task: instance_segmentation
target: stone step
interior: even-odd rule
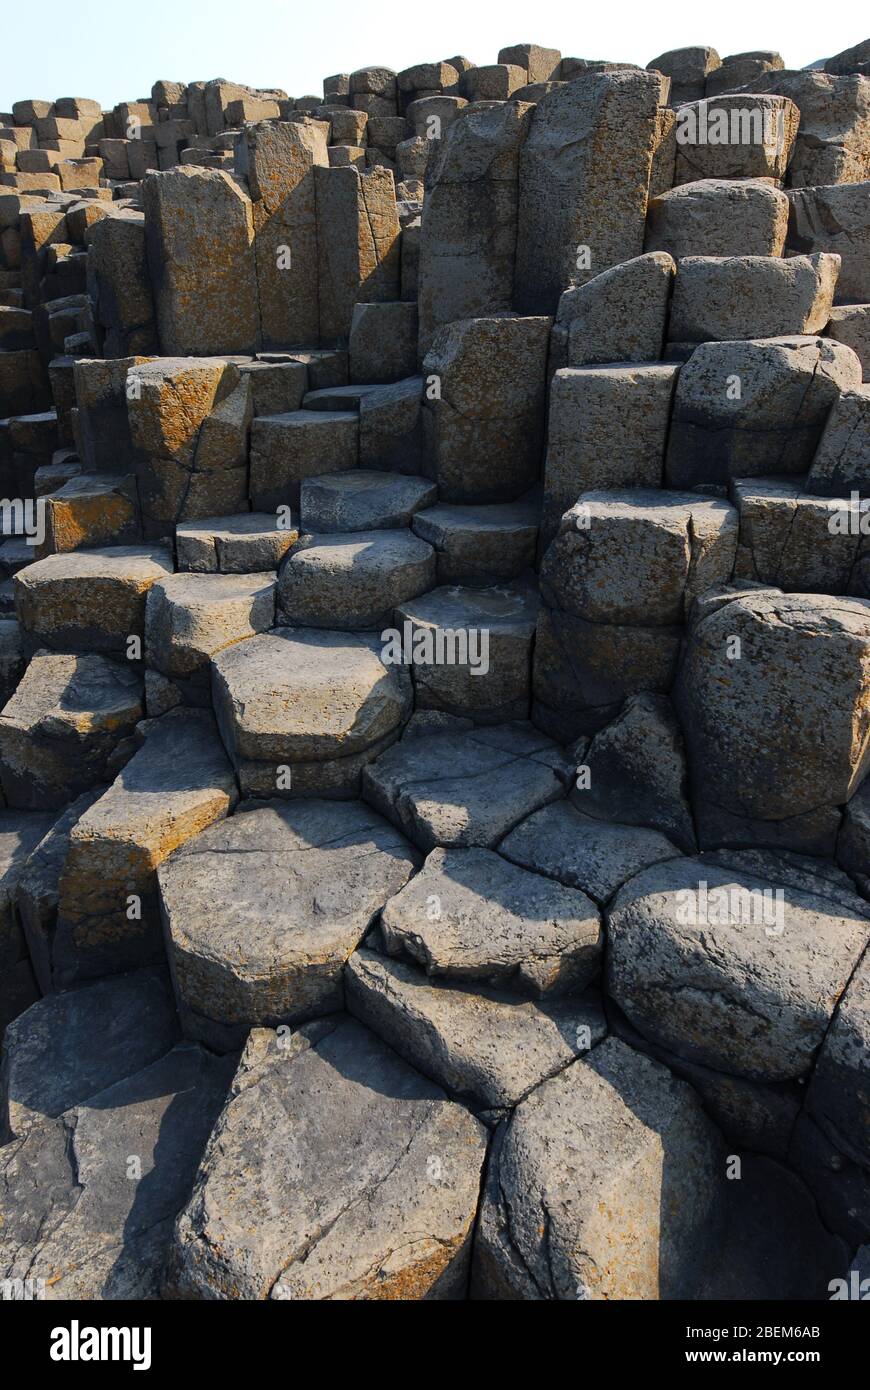
[[[189,1203],[175,1227],[168,1285],[169,1296],[281,1301],[464,1298],[487,1135],[485,1127],[354,1019],[341,1015],[306,1025],[280,1048],[272,1031],[256,1030],[250,1036],[234,1085]]]
[[[151,587],[146,605],[145,632],[145,657],[148,667],[173,681],[189,703],[209,705],[210,658],[231,645],[273,628],[275,615],[275,575],[270,572],[259,574],[175,574]]]
[[[129,738],[144,715],[143,675],[135,667],[95,654],[82,655],[58,654],[43,651],[33,656],[14,695],[0,714],[0,781],[7,804],[26,810],[60,810],[84,791],[111,778],[109,767],[123,740]]]
[[[176,553],[178,570],[201,573],[250,574],[277,570],[284,556],[299,537],[298,526],[285,516],[278,522],[274,513],[250,512],[231,516],[208,518],[178,525],[176,529]]]
[[[39,558],[47,555],[111,545],[135,544],[143,538],[135,475],[81,474],[72,478],[56,491],[45,496],[45,540],[37,551]]]
[[[359,449],[359,418],[356,412],[329,409],[317,410],[303,409],[298,411],[253,418],[251,430],[250,459],[250,498],[253,511],[275,512],[282,507],[298,507],[301,482],[306,478],[334,472],[344,472],[357,466]]]
[[[428,479],[360,468],[347,473],[340,473],[305,480],[302,485],[300,526],[307,532],[329,534],[404,527],[413,525],[414,515],[424,508],[430,508],[437,499],[437,486]],[[425,541],[430,539],[418,531]]]
[[[408,529],[361,531],[348,534],[305,535],[291,552],[282,569],[278,584],[278,612],[280,621],[290,626],[337,628],[349,631],[385,629],[391,624],[396,606],[432,589],[435,583],[435,557],[433,549]]]
[[[531,660],[539,603],[536,585],[528,581],[481,589],[448,586],[438,588],[396,607],[394,642],[410,650],[416,709],[439,709],[481,723],[495,724],[528,717],[531,697]]]
[[[534,566],[541,506],[539,497],[533,494],[516,502],[473,506],[439,503],[418,511],[411,521],[412,529],[436,549],[438,584],[483,587],[509,582]]]
[[[357,412],[363,399],[368,395],[380,389],[380,384],[367,383],[336,386],[309,391],[303,396],[302,409],[321,412]]]
[[[402,834],[363,802],[310,801],[262,801],[204,832],[173,855],[159,870],[160,897],[179,1008],[186,1034],[221,1052],[244,1045],[250,1028],[296,1024],[343,1008],[342,968],[385,903],[407,883],[420,858]]]
[[[363,796],[426,852],[439,845],[495,847],[511,829],[541,807],[563,797],[570,768],[557,745],[528,724],[508,724],[500,727],[415,735],[413,722],[403,740],[383,754],[363,775]]]
[[[243,794],[258,796],[350,797],[358,794],[362,768],[395,740],[412,710],[411,680],[401,666],[384,663],[382,641],[357,633],[280,627],[226,649],[212,659],[212,685],[214,706],[224,741],[235,764]]]
[[[525,1000],[498,988],[430,978],[411,965],[362,947],[350,958],[344,978],[349,1010],[414,1066],[443,1085],[448,1092],[479,1110],[512,1108],[537,1085],[590,1050],[607,1033],[604,1017],[594,990],[572,998]]]

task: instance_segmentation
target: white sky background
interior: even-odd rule
[[[497,0],[484,4],[464,0],[188,0],[10,0],[0,23],[0,111],[25,98],[91,97],[108,109],[118,102],[147,96],[155,79],[194,81],[220,76],[256,87],[281,87],[292,96],[321,93],[323,76],[377,63],[397,69],[462,53],[478,65],[497,61],[498,48],[523,41],[560,49],[564,56],[646,63],[665,50],[694,44],[712,44],[721,55],[753,49],[777,49],[788,67],[802,67],[870,37],[870,12],[864,0],[819,4],[817,0],[792,0],[783,5],[747,0],[719,0],[718,4],[653,3],[649,0]]]

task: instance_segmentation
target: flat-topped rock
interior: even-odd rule
[[[116,974],[160,956],[161,946],[156,899],[156,867],[176,848],[228,813],[237,798],[236,783],[213,719],[203,711],[173,711],[151,725],[146,741],[105,794],[80,817],[70,832],[70,845],[61,877],[58,932],[62,940],[55,943],[55,957],[75,980],[103,974]]]
[[[6,1122],[9,1137],[20,1137],[43,1121],[57,1116],[163,1057],[177,1043],[179,1031],[169,978],[154,969],[103,981],[80,989],[49,996],[38,1001],[6,1029],[0,1081],[0,1130]]]
[[[64,650],[126,653],[129,636],[143,637],[147,591],[155,581],[173,572],[172,555],[161,547],[123,546],[49,556],[18,572],[14,579],[16,608],[23,631],[33,643]]]
[[[380,931],[390,954],[404,954],[421,964],[430,976],[462,981],[479,980],[492,984],[505,984],[519,992],[537,995],[572,992],[584,988],[598,970],[602,946],[600,922],[596,908],[586,895],[510,864],[490,850],[474,848],[434,849],[420,873],[383,908]]]
[[[612,996],[641,1033],[685,1059],[759,1081],[793,1080],[806,1075],[827,1032],[833,1012],[870,937],[870,916],[861,916],[833,898],[792,885],[782,873],[774,880],[706,857],[653,866],[623,887],[608,912],[608,987]]]
[[[670,340],[681,343],[762,338],[791,334],[823,333],[829,321],[839,270],[839,257],[823,253],[811,256],[771,257],[745,255],[722,258],[698,256],[683,257],[675,282],[668,329]]]
[[[109,763],[119,743],[131,734],[144,713],[143,679],[137,669],[95,654],[79,655],[39,652],[32,659],[16,691],[0,715],[0,781],[8,805],[33,810],[60,809],[84,791],[106,779]]]
[[[344,776],[357,786],[363,759],[375,756],[385,741],[395,737],[412,708],[410,683],[402,668],[383,664],[380,641],[342,632],[279,628],[227,649],[212,660],[213,695],[219,726],[245,788],[258,795],[298,790],[314,796],[330,790],[334,774],[340,786]],[[280,786],[277,772],[282,766],[291,769],[293,786]]]
[[[511,581],[533,567],[541,506],[534,496],[516,502],[481,505],[453,505],[440,503],[418,511],[411,521],[412,529],[435,548],[438,585],[485,587]]]
[[[723,1226],[718,1181],[724,1158],[719,1134],[704,1114],[691,1087],[613,1037],[533,1091],[499,1130],[490,1164],[475,1249],[472,1296],[487,1299],[553,1300],[656,1299],[690,1298]]]
[[[424,478],[360,469],[353,471],[304,480],[301,489],[301,526],[309,533],[339,533],[405,527],[411,524],[414,514],[424,507],[430,507],[437,499],[436,485]]]
[[[589,1051],[606,1035],[606,1024],[594,992],[575,999],[521,1000],[506,991],[428,979],[412,966],[362,948],[350,957],[344,979],[349,1009],[412,1064],[444,1086],[448,1092],[480,1108],[514,1107],[532,1088]]]
[[[528,717],[531,689],[531,653],[538,608],[537,590],[530,581],[484,589],[445,586],[398,606],[395,615],[396,629],[412,652],[411,666],[415,689],[415,702],[417,709],[439,709],[487,724]]]
[[[250,512],[228,517],[217,517],[179,524],[176,529],[176,550],[179,570],[208,573],[263,573],[277,570],[284,556],[298,538],[298,524],[281,524],[274,513]]]
[[[354,531],[348,534],[319,534],[303,536],[284,564],[278,582],[279,621],[291,625],[358,630],[381,630],[390,624],[395,607],[431,589],[435,583],[435,557],[432,548],[406,528],[399,530]]]
[[[152,1300],[159,1297],[174,1219],[188,1196],[207,1137],[218,1114],[232,1074],[231,1065],[190,1044],[181,1044],[161,1059],[90,1097],[57,1117],[34,1125],[24,1136],[0,1150],[2,1180],[10,1205],[0,1233],[0,1275],[4,1279],[29,1279],[37,1268],[48,1300]],[[131,1156],[138,1160],[138,1170],[131,1169]]]
[[[377,389],[380,383],[367,383],[363,384],[347,384],[321,388],[307,392],[303,400],[303,409],[322,412],[350,412],[358,410],[363,399]]]
[[[737,479],[730,489],[740,517],[740,541],[734,577],[795,592],[842,594],[861,594],[857,567],[863,546],[859,506],[840,498],[819,496],[802,488],[800,479]],[[825,469],[821,465],[814,484],[818,486]]]
[[[366,799],[402,829],[415,844],[428,851],[439,845],[494,847],[510,829],[536,809],[563,796],[566,767],[557,745],[529,725],[517,724],[458,733],[436,733],[424,739],[408,738],[387,751],[363,773],[363,792]]]
[[[5,1025],[31,1005],[38,997],[38,990],[16,906],[18,888],[25,871],[28,857],[51,828],[54,814],[14,811],[2,809],[0,813],[0,1038]]]
[[[583,891],[599,903],[605,903],[620,886],[650,864],[679,857],[679,851],[664,834],[647,828],[596,820],[577,810],[570,802],[561,800],[534,813],[514,829],[498,846],[500,854],[514,863]]]
[[[39,552],[40,556],[108,545],[133,544],[142,538],[135,474],[81,474],[66,481],[63,486],[44,496],[46,538]]]
[[[447,1299],[464,1297],[486,1136],[483,1126],[355,1020],[311,1023],[279,1049],[274,1032],[255,1031],[251,1036],[232,1091],[207,1151],[191,1198],[176,1227],[168,1288],[182,1296],[223,1300]]]
[[[173,977],[186,1032],[220,1051],[243,1044],[250,1028],[302,1021],[343,1007],[342,969],[384,903],[404,886],[418,862],[415,852],[396,829],[361,802],[338,803],[315,801],[252,803],[230,819],[205,831],[162,865],[158,874],[161,904],[173,969]]]
[[[145,629],[145,655],[149,666],[169,677],[185,680],[201,675],[203,686],[208,689],[208,659],[230,646],[272,628],[275,616],[275,577],[273,573],[243,575],[178,573],[152,586],[147,599]]]

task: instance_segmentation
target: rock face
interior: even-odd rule
[[[550,92],[537,104],[520,158],[520,209],[518,229],[515,300],[522,313],[555,314],[561,292],[569,285],[581,283],[618,262],[641,254],[648,188],[656,131],[656,115],[662,81],[656,74],[625,70],[587,75]]]
[[[533,1092],[498,1132],[475,1247],[473,1291],[477,1298],[553,1300],[689,1297],[703,1263],[703,1245],[721,1222],[717,1176],[720,1140],[689,1087],[614,1038],[599,1045],[587,1061],[577,1062]]]
[[[253,1032],[227,1103],[204,1157],[191,1198],[176,1227],[169,1287],[186,1296],[211,1299],[338,1300],[452,1299],[466,1295],[473,1225],[485,1148],[483,1126],[400,1059],[356,1021],[328,1021],[293,1036],[282,1050],[273,1033]]]
[[[0,1300],[816,1300],[858,1295],[870,1245],[870,271],[870,40],[796,70],[772,47],[722,55],[706,44],[663,52],[644,67],[499,40],[477,65],[462,55],[332,74],[305,96],[226,80],[155,81],[149,96],[108,108],[87,97],[18,100],[0,121]]]

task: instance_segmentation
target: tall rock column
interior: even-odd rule
[[[527,135],[534,107],[524,102],[480,103],[451,123],[435,146],[427,167],[418,273],[420,354],[425,355],[438,328],[449,323],[511,310],[516,254],[520,150]]]
[[[514,307],[524,314],[554,314],[562,291],[642,252],[652,159],[660,140],[658,112],[664,90],[661,75],[628,69],[586,75],[548,93],[535,108],[528,137],[519,158],[519,206]]]
[[[376,303],[400,299],[401,244],[393,172],[379,165],[362,174],[353,166],[315,169],[321,344],[331,346],[347,341],[355,303]]]
[[[265,121],[246,125],[236,144],[236,170],[247,177],[252,199],[256,277],[264,348],[316,346],[319,342],[318,255],[314,166],[328,167],[328,122],[302,120],[290,122]]]
[[[154,291],[161,352],[167,356],[204,356],[252,353],[258,349],[260,333],[255,264],[252,201],[224,171],[187,165],[146,176],[141,185],[146,225],[146,247]]]

